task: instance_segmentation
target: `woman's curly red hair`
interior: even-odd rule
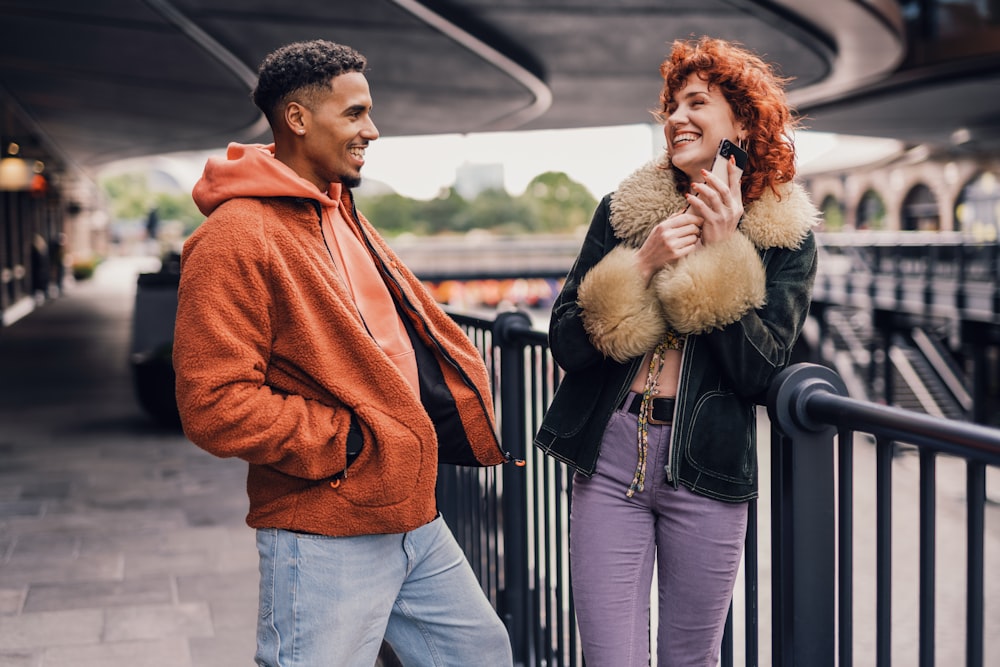
[[[767,187],[776,192],[777,185],[793,180],[795,173],[795,156],[792,132],[799,126],[786,100],[784,87],[790,79],[778,75],[768,63],[739,44],[703,36],[700,40],[676,40],[673,44],[671,54],[659,67],[664,83],[660,96],[660,117],[666,118],[676,93],[682,89],[690,75],[695,73],[720,90],[730,105],[737,122],[747,130],[749,160],[741,186],[744,202],[749,203],[759,198]],[[690,183],[686,175],[674,168],[678,186],[686,191]]]

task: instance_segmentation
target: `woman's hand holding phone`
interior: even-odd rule
[[[726,138],[721,143],[711,171],[701,170],[706,182],[692,184],[692,193],[688,194],[689,210],[702,218],[702,242],[708,244],[729,238],[735,231],[744,211],[740,183],[747,161],[747,153]]]
[[[728,171],[727,164],[734,164],[738,172],[740,178],[747,167],[748,155],[743,148],[727,139],[723,139],[720,143],[712,167],[712,173],[724,181],[728,180]]]

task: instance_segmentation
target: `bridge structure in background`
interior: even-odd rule
[[[962,233],[921,232],[865,233],[821,235],[821,253],[811,312],[818,328],[813,341],[821,358],[828,359],[848,384],[852,396],[918,410],[934,416],[961,419],[983,424],[1000,425],[1000,242],[983,241]]]
[[[985,325],[1000,324],[1000,242],[976,240],[972,235],[958,232],[863,232],[849,233],[822,232],[817,235],[821,252],[814,298],[821,302],[890,311],[922,318],[976,321]],[[568,273],[583,242],[582,236],[551,235],[497,236],[483,231],[463,235],[426,237],[402,236],[388,241],[406,265],[425,282],[518,278],[562,278]]]
[[[479,231],[461,235],[424,237],[402,236],[388,240],[390,245],[408,267],[423,281],[432,283],[491,279],[544,278],[561,279],[567,274],[583,242],[582,236],[546,235],[501,236]]]

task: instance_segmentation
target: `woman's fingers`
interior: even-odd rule
[[[703,230],[703,237],[706,243],[724,239],[734,233],[743,214],[742,196],[739,187],[739,174],[734,165],[730,164],[728,168],[730,178],[728,183],[707,171],[702,171],[706,183],[692,183],[692,193],[687,196],[691,211],[697,215],[704,221]]]

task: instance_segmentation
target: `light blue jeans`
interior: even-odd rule
[[[257,544],[260,557],[260,592],[256,664],[266,667],[373,667],[384,636],[405,666],[511,667],[512,655],[508,633],[486,597],[464,555],[440,514],[433,522],[407,533],[334,538],[275,529],[257,530]]]

